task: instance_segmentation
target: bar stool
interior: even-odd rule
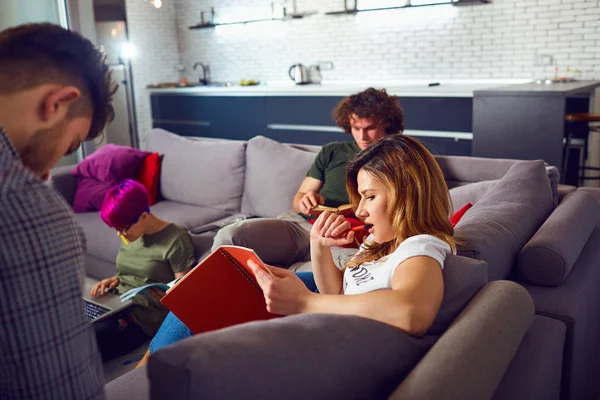
[[[600,133],[600,126],[589,125],[595,122],[600,122],[600,114],[586,113],[573,113],[565,115],[565,129],[567,133],[563,150],[563,160],[561,172],[561,183],[564,184],[567,177],[567,169],[569,161],[570,150],[574,147],[574,139],[583,139],[583,157],[579,157],[577,176],[577,187],[580,180],[599,180],[600,176],[586,176],[584,171],[600,171],[600,166],[586,167],[585,163],[588,157],[589,137],[590,132],[596,132]]]

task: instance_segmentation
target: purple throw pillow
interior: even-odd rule
[[[113,185],[112,183],[102,182],[92,178],[84,177],[80,177],[78,183],[73,204],[73,211],[76,213],[99,211],[102,206],[106,193]]]
[[[81,177],[92,178],[102,182],[117,184],[126,179],[135,179],[137,176],[143,161],[145,157],[152,153],[129,147],[111,144],[107,144],[80,162],[71,173]]]

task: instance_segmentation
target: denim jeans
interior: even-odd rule
[[[174,314],[169,313],[151,342],[149,348],[150,353],[189,337],[193,336],[193,334]],[[312,271],[311,272],[298,272],[296,274],[309,290],[314,292],[318,292]]]

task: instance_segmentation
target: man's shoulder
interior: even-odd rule
[[[9,185],[0,185],[0,213],[9,219],[4,222],[10,221],[17,223],[24,221],[28,223],[40,225],[54,223],[64,224],[68,221],[75,222],[69,207],[59,194],[47,185],[40,181],[35,179],[24,179]],[[0,224],[4,227],[6,224]]]
[[[343,142],[331,142],[324,145],[321,150],[321,153],[326,154],[332,154],[352,152],[356,151],[355,147],[354,142],[350,141]]]

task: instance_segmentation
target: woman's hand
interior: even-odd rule
[[[254,274],[263,292],[267,307],[267,309],[270,313],[282,315],[290,315],[304,312],[309,298],[316,294],[310,291],[298,277],[291,271],[284,269],[271,266],[267,266],[273,275],[266,271],[259,265],[252,260],[248,260],[247,264]]]
[[[355,232],[351,231],[351,224],[341,215],[326,211],[321,213],[313,225],[310,233],[311,245],[316,244],[323,247],[342,246],[353,242],[355,237]]]
[[[90,292],[91,296],[101,296],[105,294],[108,290],[113,289],[120,283],[120,279],[116,276],[114,276],[103,280],[94,285]]]

